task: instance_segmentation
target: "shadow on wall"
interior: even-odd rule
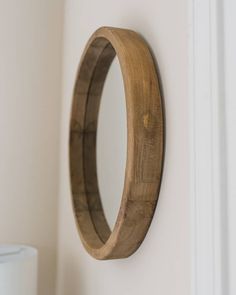
[[[64,258],[64,263],[61,264],[64,269],[61,287],[60,294],[73,295],[86,295],[86,289],[83,278],[82,272],[83,270],[81,265],[78,260],[68,253],[67,253]],[[58,292],[59,294],[58,289],[56,295]]]

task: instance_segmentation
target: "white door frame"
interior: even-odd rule
[[[191,183],[192,249],[192,295],[228,295],[227,260],[227,242],[226,229],[227,203],[223,200],[227,193],[226,162],[225,117],[224,57],[224,15],[223,8],[224,0],[189,0],[189,31],[190,63],[190,125],[191,163]]]
[[[235,31],[236,25],[236,0],[224,0],[224,54],[225,98],[225,122],[226,130],[225,134],[226,150],[226,158],[227,168],[226,172],[227,178],[227,194],[223,200],[227,203],[226,212],[227,222],[226,233],[224,237],[227,242],[226,249],[227,256],[225,259],[227,268],[226,269],[226,277],[228,285],[228,294],[225,292],[226,295],[232,295],[236,294],[236,229],[235,231],[236,223],[236,149],[236,55],[236,35]]]

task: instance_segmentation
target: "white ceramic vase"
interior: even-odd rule
[[[0,295],[37,295],[37,250],[34,248],[28,246],[18,245],[0,245]]]

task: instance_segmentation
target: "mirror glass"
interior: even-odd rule
[[[116,220],[119,209],[123,191],[125,175],[125,171],[127,147],[127,124],[125,98],[124,88],[122,75],[117,56],[114,58],[110,68],[105,82],[99,110],[97,136],[97,145],[96,149],[98,182],[103,207],[106,218],[111,229],[113,228]]]

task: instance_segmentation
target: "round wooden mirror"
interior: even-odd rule
[[[155,209],[159,193],[163,162],[164,128],[162,105],[157,75],[154,62],[146,43],[138,34],[130,30],[106,27],[102,27],[93,34],[88,42],[81,60],[75,84],[70,126],[70,169],[72,196],[75,217],[81,239],[87,251],[94,257],[98,259],[111,259],[128,257],[140,246],[150,225]],[[117,54],[121,68],[125,91],[127,119],[127,151],[124,188],[119,211],[113,230],[111,230],[106,220],[100,196],[97,173],[96,156],[96,143],[99,108],[104,84],[110,65]]]

